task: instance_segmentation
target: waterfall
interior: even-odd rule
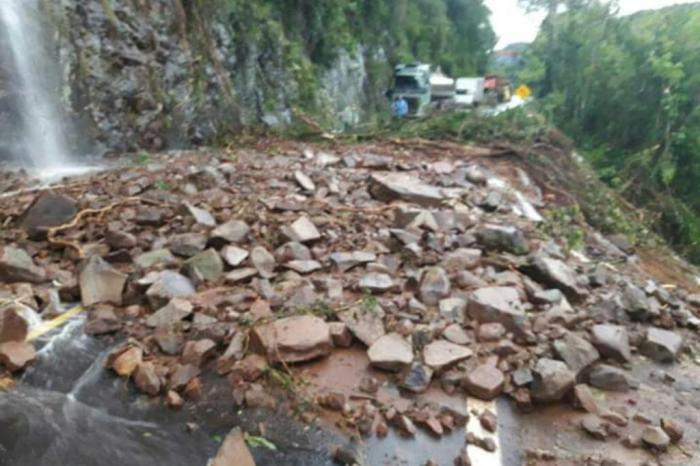
[[[14,67],[14,76],[20,90],[20,105],[22,129],[21,138],[27,164],[37,170],[46,171],[65,169],[69,164],[61,121],[53,100],[55,87],[51,85],[52,78],[44,42],[44,32],[39,20],[39,14],[36,0],[0,0],[0,22]]]

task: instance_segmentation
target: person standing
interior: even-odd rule
[[[408,114],[409,108],[407,102],[403,96],[396,96],[394,100],[392,108],[393,115],[397,118],[405,118]]]

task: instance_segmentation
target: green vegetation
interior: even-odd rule
[[[700,49],[697,45],[700,34],[700,8],[696,5],[679,6],[620,18],[614,15],[614,7],[597,0],[543,1],[533,6],[548,8],[554,4],[567,4],[566,13],[554,14],[551,10],[540,35],[527,54],[525,68],[519,76],[534,87],[542,98],[542,111],[582,147],[602,179],[631,202],[653,213],[647,220],[680,252],[695,262],[700,261],[700,136]]]

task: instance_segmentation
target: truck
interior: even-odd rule
[[[423,116],[427,114],[429,109],[432,97],[430,79],[432,74],[430,65],[418,63],[410,63],[397,65],[394,70],[394,79],[393,86],[389,93],[390,97],[395,98],[400,97],[406,100],[409,109],[408,116]]]
[[[487,75],[485,78],[485,94],[488,100],[495,101],[494,103],[505,103],[511,101],[513,92],[511,84],[505,77],[498,75]]]
[[[437,70],[431,73],[430,80],[431,102],[454,102],[456,94],[455,80],[443,73],[441,69],[438,68]]]
[[[464,106],[477,106],[483,102],[484,98],[484,91],[485,79],[482,77],[463,77],[456,80],[456,90],[455,101],[457,105]]]

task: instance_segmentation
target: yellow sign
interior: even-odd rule
[[[523,84],[522,85],[518,87],[516,91],[516,95],[522,99],[526,99],[532,96],[532,91],[527,85]]]

